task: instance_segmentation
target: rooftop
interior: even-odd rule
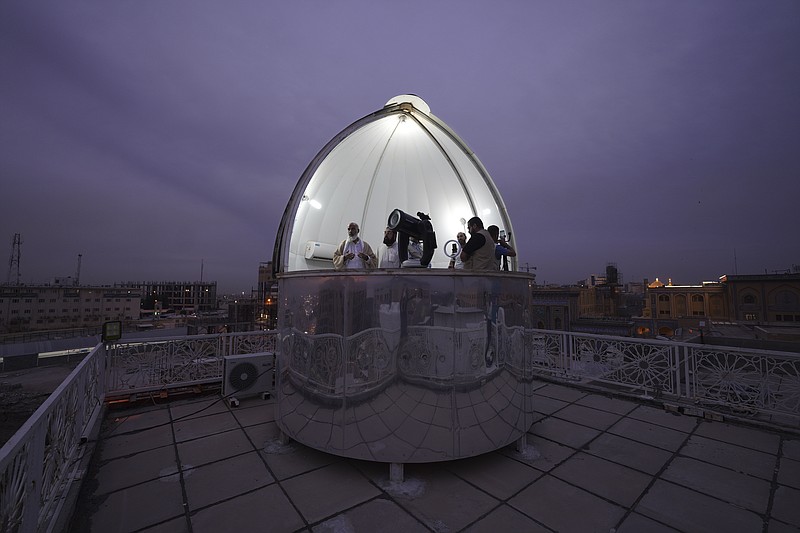
[[[523,449],[511,446],[470,459],[426,464],[405,464],[403,482],[389,482],[389,465],[342,458],[279,439],[272,400],[250,399],[233,408],[216,395],[108,411],[77,505],[71,531],[113,532],[232,531],[438,531],[603,531],[631,532],[652,531],[796,531],[800,526],[800,435],[775,429],[715,421],[670,412],[645,400],[627,399],[538,380],[534,394],[535,420]]]

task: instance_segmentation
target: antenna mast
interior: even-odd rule
[[[76,271],[74,283],[75,287],[80,285],[80,280],[81,264],[82,254],[78,254],[77,268]]]
[[[9,268],[7,278],[7,283],[11,284],[12,273],[15,275],[15,285],[19,285],[20,277],[20,265],[21,243],[21,234],[15,232],[12,242],[12,250],[9,262]]]

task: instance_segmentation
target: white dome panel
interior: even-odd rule
[[[334,268],[328,259],[307,258],[308,242],[321,244],[315,248],[328,250],[345,239],[347,223],[354,221],[361,227],[361,236],[378,253],[389,214],[398,208],[412,215],[422,211],[430,216],[440,247],[433,256],[431,267],[445,268],[450,260],[444,255],[443,244],[465,229],[462,221],[476,215],[482,218],[485,226],[495,224],[509,232],[513,231],[505,207],[489,175],[469,148],[442,122],[431,114],[426,103],[415,95],[402,95],[389,101],[384,108],[355,122],[330,141],[309,165],[297,185],[284,214],[276,241],[274,264],[277,271],[290,271]]]

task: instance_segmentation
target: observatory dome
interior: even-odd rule
[[[346,237],[346,227],[351,220],[359,224],[362,238],[378,253],[389,215],[396,208],[412,215],[422,212],[430,216],[439,246],[431,262],[432,267],[446,268],[450,260],[444,253],[444,244],[465,229],[465,222],[474,216],[480,216],[486,226],[494,224],[508,232],[512,231],[511,223],[500,195],[486,170],[472,151],[445,123],[432,114],[427,103],[416,95],[401,95],[389,100],[383,108],[352,123],[332,139],[309,164],[295,187],[278,228],[272,266],[278,272],[327,269],[333,268],[331,260],[335,247]]]

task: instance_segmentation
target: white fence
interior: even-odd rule
[[[0,450],[0,532],[13,532],[49,531],[59,516],[59,510],[71,480],[76,477],[91,429],[97,421],[103,405],[105,349],[102,345],[98,345],[36,411],[31,417]]]
[[[526,349],[531,355],[535,371],[555,378],[586,383],[591,382],[638,392],[646,396],[679,400],[743,415],[781,416],[797,422],[800,418],[800,354],[666,341],[648,340],[540,330],[525,330]]]
[[[276,350],[277,332],[256,331],[243,333],[174,337],[115,343],[109,346],[106,397],[114,397],[217,382],[221,381],[223,356]]]

